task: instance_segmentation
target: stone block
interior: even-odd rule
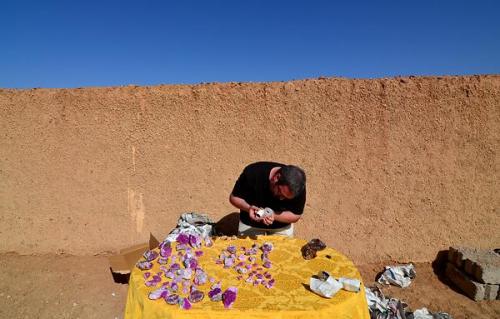
[[[453,247],[451,247],[449,248],[448,257],[448,261],[455,265],[456,267],[461,268],[462,266],[462,258],[463,256],[461,252],[459,252],[459,250]]]
[[[478,281],[491,284],[500,284],[500,266],[496,266],[488,263],[479,262],[474,264],[473,271],[473,275]]]
[[[445,273],[446,277],[466,294],[467,296],[476,301],[484,300],[485,294],[485,289],[484,285],[476,282],[472,280],[465,274],[452,264],[447,262]]]
[[[485,293],[484,300],[496,300],[498,295],[499,289],[499,285],[497,285],[485,284]]]
[[[456,248],[450,247],[448,258],[448,260],[458,268],[463,270],[470,276],[480,283],[484,283],[497,285],[500,284],[500,255],[493,250],[485,250],[464,247]]]

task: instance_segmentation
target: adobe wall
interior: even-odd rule
[[[110,252],[147,239],[149,231],[164,235],[174,226],[180,213],[187,211],[207,212],[215,221],[235,211],[228,202],[228,196],[242,168],[252,161],[271,160],[295,164],[304,168],[308,176],[308,199],[303,219],[296,225],[296,236],[306,238],[319,237],[358,263],[392,259],[400,261],[432,261],[439,250],[458,245],[500,248],[500,173],[500,76],[468,76],[464,77],[419,77],[367,80],[323,79],[270,83],[241,83],[69,89],[0,90],[0,252],[17,252],[23,254],[64,253],[84,255]]]

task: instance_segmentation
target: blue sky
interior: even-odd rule
[[[283,81],[324,76],[329,77],[374,78],[404,75],[443,75],[500,74],[500,1],[271,1],[216,1],[124,1],[12,1],[2,1],[0,9],[0,88],[113,86],[133,84],[142,85],[212,82],[246,82]]]

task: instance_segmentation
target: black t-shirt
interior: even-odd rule
[[[289,211],[297,215],[302,215],[306,199],[306,192],[305,187],[302,193],[290,200],[285,199],[281,200],[273,196],[270,186],[269,174],[272,168],[285,166],[284,164],[269,162],[258,162],[249,165],[245,168],[236,182],[231,195],[245,199],[248,204],[263,208],[268,207],[272,209],[276,212]],[[275,221],[274,223],[268,226],[263,223],[253,221],[250,217],[248,212],[244,211],[240,211],[240,220],[245,224],[253,227],[274,229],[284,227],[290,224]]]

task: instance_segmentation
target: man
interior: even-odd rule
[[[306,177],[304,172],[300,167],[271,162],[258,162],[249,165],[245,168],[236,182],[229,199],[230,203],[240,210],[239,234],[251,236],[255,235],[278,234],[293,237],[293,224],[299,220],[303,212],[306,199]],[[267,216],[259,217],[256,213],[263,208],[271,208],[274,212]]]

